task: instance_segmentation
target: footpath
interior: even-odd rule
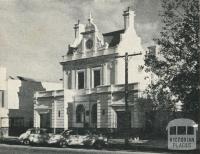
[[[124,149],[136,150],[141,151],[169,151],[168,148],[168,143],[167,139],[157,139],[141,140],[130,140],[129,142],[129,146],[127,147],[124,146],[124,139],[110,139],[109,143],[110,143],[111,146],[114,146],[112,147],[116,149],[119,148],[124,147]],[[200,152],[200,142],[198,142],[196,146],[197,146],[197,149],[194,151],[198,151],[199,154]]]
[[[169,151],[168,148],[168,146],[167,139],[158,139],[140,140],[138,139],[134,140],[130,140],[129,142],[129,146],[125,146],[124,143],[124,139],[109,139],[108,142],[108,148],[111,150],[120,150],[124,149],[126,150],[149,151]],[[1,143],[10,144],[19,144],[17,137],[7,136],[9,137],[6,137],[0,138],[0,145]],[[197,145],[197,149],[194,151],[197,151],[197,153],[200,153],[200,142],[198,142]]]

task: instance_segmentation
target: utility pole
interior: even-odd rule
[[[117,56],[114,58],[125,58],[125,86],[124,84],[125,88],[124,94],[125,96],[125,118],[124,116],[125,120],[124,118],[125,124],[125,131],[124,129],[125,135],[125,145],[128,145],[129,134],[130,128],[130,114],[128,104],[128,93],[129,95],[128,86],[128,61],[130,56],[135,56],[143,54],[140,52],[141,53],[129,54],[129,56],[127,52],[126,51],[125,55],[121,56]]]
[[[199,77],[198,82],[198,93],[199,97],[198,95],[198,101],[199,105],[198,114],[197,114],[199,118],[198,117],[197,123],[198,121],[198,125],[200,125],[200,50],[198,47],[198,68],[199,66],[198,71],[198,79]],[[198,42],[199,40],[198,44],[200,47],[200,27],[199,29],[200,21],[200,0],[198,2],[198,6],[199,10],[198,11],[199,19],[197,24],[198,30]],[[199,133],[198,134],[199,139],[200,137],[200,131],[198,131]]]

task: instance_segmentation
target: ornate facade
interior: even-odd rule
[[[79,22],[74,26],[75,34],[75,40],[68,48],[67,54],[63,56],[63,61],[59,63],[63,66],[63,91],[59,93],[55,91],[48,94],[40,92],[36,93],[35,116],[35,127],[40,127],[40,117],[40,113],[45,112],[51,113],[51,128],[57,129],[80,128],[114,129],[119,129],[124,127],[124,115],[125,105],[124,101],[125,63],[123,58],[116,59],[116,56],[124,55],[127,51],[130,54],[142,52],[142,55],[129,58],[129,82],[129,107],[131,115],[129,121],[132,129],[139,129],[144,127],[144,113],[141,106],[137,103],[137,99],[141,94],[148,82],[145,78],[146,75],[142,67],[144,63],[144,55],[145,53],[141,45],[141,39],[137,34],[134,27],[134,11],[128,10],[123,12],[124,20],[124,28],[120,30],[107,33],[101,33],[97,27],[91,15],[89,16],[88,23],[85,25]]]

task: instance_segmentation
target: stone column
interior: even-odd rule
[[[102,74],[103,79],[103,83],[101,84],[106,85],[108,85],[108,66],[106,62],[104,65],[103,63],[103,76]]]
[[[113,70],[113,62],[109,63],[107,65],[107,79],[108,77],[107,83],[108,85],[113,84],[114,84],[114,79],[116,78],[115,75],[112,70]]]
[[[76,127],[76,106],[75,101],[74,99],[73,105],[73,109],[71,110],[73,110],[72,114],[73,118],[72,123],[72,127]]]
[[[76,74],[75,70],[71,70],[71,87],[72,89],[76,89]]]
[[[66,101],[64,104],[64,128],[65,130],[68,129],[68,112],[67,114],[68,110],[68,103]]]
[[[35,119],[34,123],[34,127],[39,128],[40,128],[40,115],[37,110],[34,109],[34,121]]]
[[[91,76],[90,75],[90,70],[89,66],[86,70],[86,88],[89,89],[90,89]]]
[[[109,98],[107,102],[108,103],[107,107],[108,105],[108,118],[107,116],[108,122],[108,128],[117,128],[117,122],[116,124],[117,120],[116,117],[116,113],[111,106],[112,100],[113,98],[112,93],[108,95],[108,99]]]
[[[57,102],[58,101],[54,100],[53,110],[54,112],[53,117],[54,115],[54,121],[53,125],[54,129],[54,133],[56,133],[57,123]]]
[[[64,111],[63,116],[64,122],[63,120],[64,126],[65,131],[67,128],[68,130],[68,100],[69,102],[68,97],[68,92],[65,88],[64,91],[64,103],[63,108],[64,106],[63,113]]]
[[[101,107],[100,100],[97,100],[97,128],[101,128]]]
[[[64,73],[64,88],[69,89],[69,87],[68,82],[69,78],[68,75],[69,77],[69,72],[65,70]]]

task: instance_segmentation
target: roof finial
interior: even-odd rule
[[[91,10],[89,14],[89,20],[88,18],[89,22],[91,22],[93,21]]]

